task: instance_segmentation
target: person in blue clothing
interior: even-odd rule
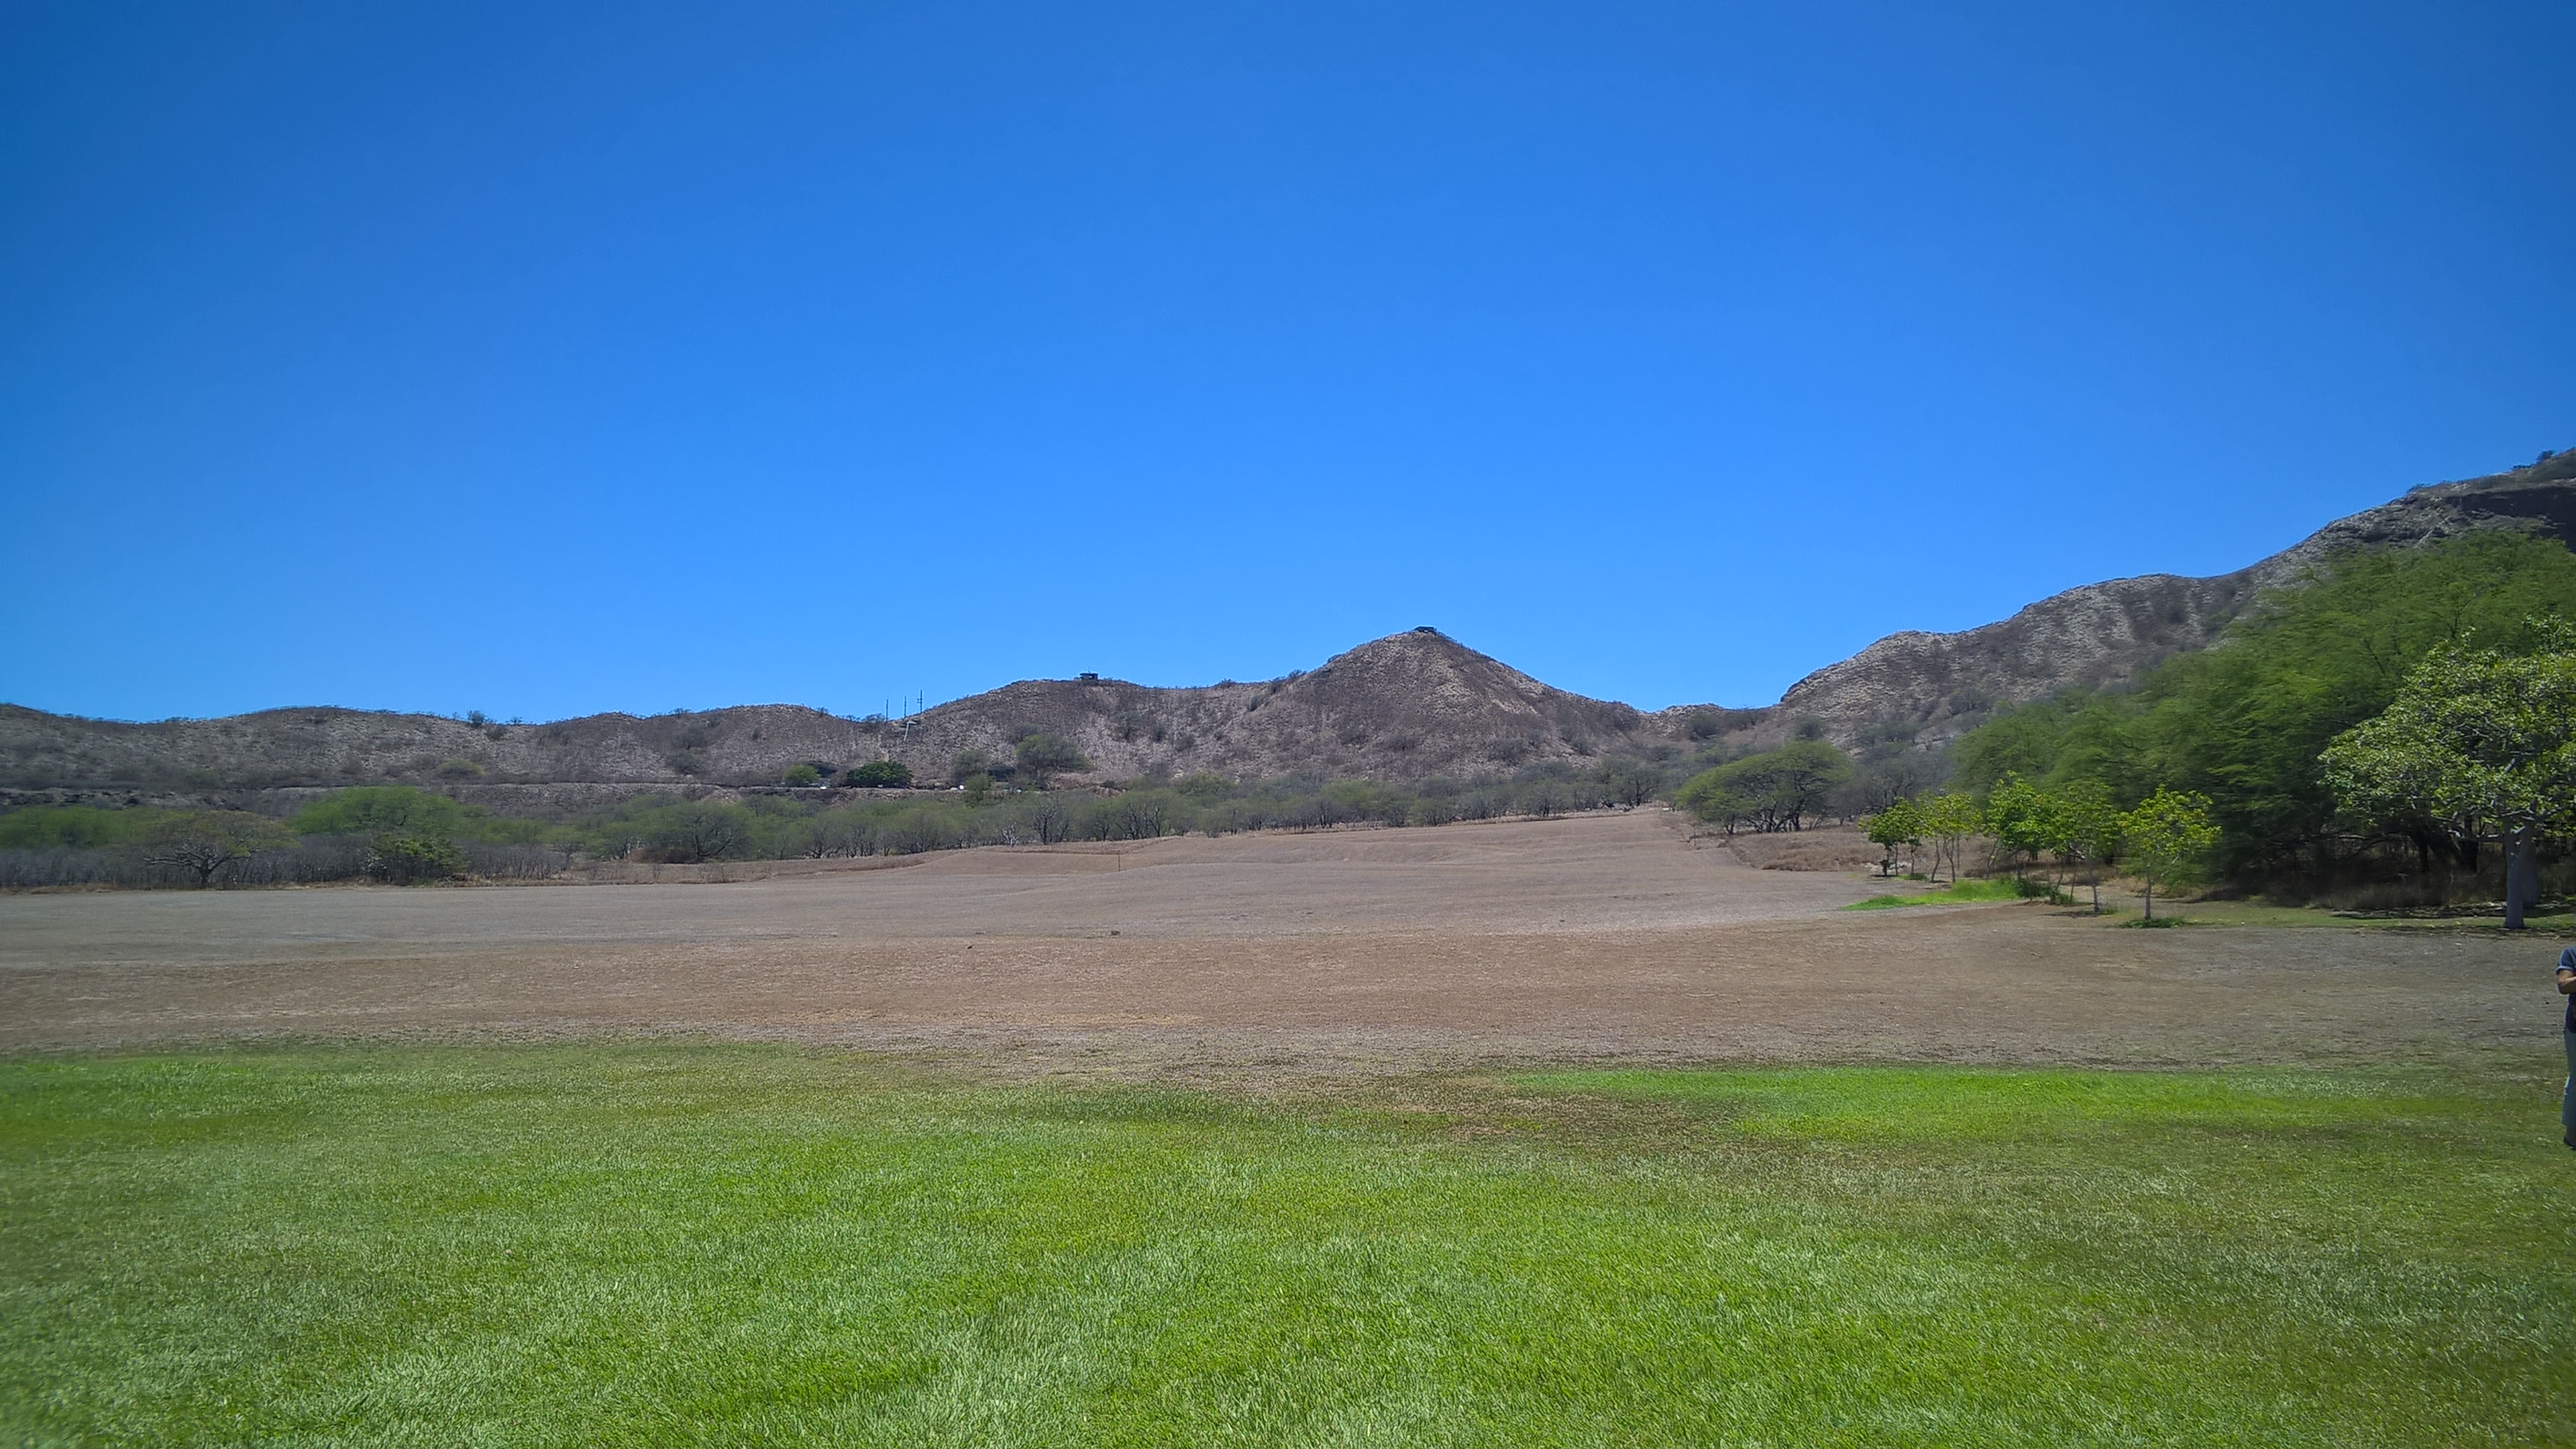
[[[2562,1095],[2563,1140],[2569,1148],[2576,1149],[2576,945],[2562,950],[2555,972],[2557,991],[2570,998],[2563,1024],[2563,1036],[2569,1063],[2570,1076]]]

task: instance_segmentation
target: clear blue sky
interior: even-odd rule
[[[2576,6],[1266,5],[111,5],[0,0],[0,700],[131,719],[315,703],[541,716],[789,700],[852,713],[1085,669],[1165,685],[1268,676],[1425,622],[1560,686],[1637,703],[1756,702],[1894,628],[1966,628],[2101,576],[2229,570],[2416,483],[2499,470],[2576,441]]]

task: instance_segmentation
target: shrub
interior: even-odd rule
[[[887,825],[880,835],[881,846],[888,854],[911,854],[955,847],[959,842],[959,833],[944,811],[923,804],[906,810]]]
[[[148,809],[112,809],[87,806],[30,806],[0,814],[0,849],[95,849],[121,843],[138,834],[163,817],[165,812]]]
[[[1087,769],[1090,763],[1071,742],[1046,733],[1033,733],[1019,740],[1014,748],[1017,768],[1039,789],[1044,789],[1050,775]]]
[[[369,850],[364,867],[367,875],[396,885],[413,885],[465,876],[468,863],[464,852],[451,841],[431,836],[389,834],[378,837]]]
[[[750,836],[748,814],[739,807],[709,802],[679,802],[651,810],[641,821],[644,842],[663,860],[681,863],[696,863],[719,859],[741,851]]]
[[[445,760],[438,765],[434,772],[438,778],[455,781],[465,781],[483,778],[486,772],[482,765],[472,760],[459,757]]]
[[[782,783],[791,788],[808,788],[821,785],[824,773],[811,764],[798,764],[787,770],[783,776]]]
[[[898,761],[887,759],[864,763],[849,770],[844,777],[844,785],[857,788],[908,788],[913,782],[912,773],[907,766]]]
[[[369,835],[388,832],[456,840],[533,841],[543,832],[537,822],[499,818],[486,809],[409,785],[351,787],[337,790],[301,810],[287,824],[298,835]]]

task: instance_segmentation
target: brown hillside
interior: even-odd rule
[[[1243,779],[1303,771],[1404,780],[1641,750],[1684,741],[1694,727],[1742,743],[1770,743],[1810,718],[1840,744],[1895,738],[1937,745],[1998,705],[2031,700],[2072,684],[2121,684],[2170,654],[2203,647],[2260,589],[2285,583],[2338,547],[2412,546],[2486,527],[2576,539],[2576,452],[2501,475],[2428,487],[2328,526],[2290,550],[2215,579],[2155,575],[2082,586],[2031,605],[2001,622],[1958,633],[1899,632],[1796,683],[1778,705],[1745,711],[1682,706],[1652,714],[1555,689],[1427,628],[1368,642],[1310,670],[1265,683],[1166,689],[1113,680],[1025,680],[896,721],[846,719],[801,706],[765,705],[646,717],[608,714],[537,725],[472,725],[449,718],[315,707],[145,724],[85,720],[0,704],[0,798],[217,799],[382,782],[433,784],[498,806],[573,805],[648,788],[770,785],[798,762],[840,767],[885,757],[904,761],[924,783],[944,783],[962,754],[1008,761],[1017,740],[1035,731],[1069,739],[1092,763],[1075,777],[1101,780],[1208,770]]]
[[[1205,769],[1244,778],[1306,770],[1397,779],[1632,749],[1661,735],[1633,708],[1558,691],[1426,628],[1364,644],[1314,669],[1265,683],[1163,689],[1112,680],[1025,680],[896,721],[853,720],[798,706],[753,706],[648,717],[609,714],[536,725],[471,725],[450,718],[319,708],[281,709],[221,719],[134,724],[80,719],[0,705],[0,789],[71,796],[214,796],[389,782],[435,785],[492,803],[572,803],[647,787],[769,785],[799,762],[841,767],[885,757],[904,761],[924,782],[945,782],[959,756],[975,751],[1006,762],[1021,736],[1040,731],[1071,740],[1093,763],[1076,778],[1113,779]]]

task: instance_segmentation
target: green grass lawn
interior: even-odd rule
[[[1429,1077],[1274,1100],[1167,1089],[1001,1087],[913,1074],[855,1055],[761,1047],[628,1044],[546,1048],[362,1047],[0,1061],[0,1441],[45,1444],[1933,1444],[2451,1445],[2576,1442],[2576,1156],[2555,1144],[2555,1083],[2541,1059],[2369,1070],[2137,1073],[1890,1068]]]

